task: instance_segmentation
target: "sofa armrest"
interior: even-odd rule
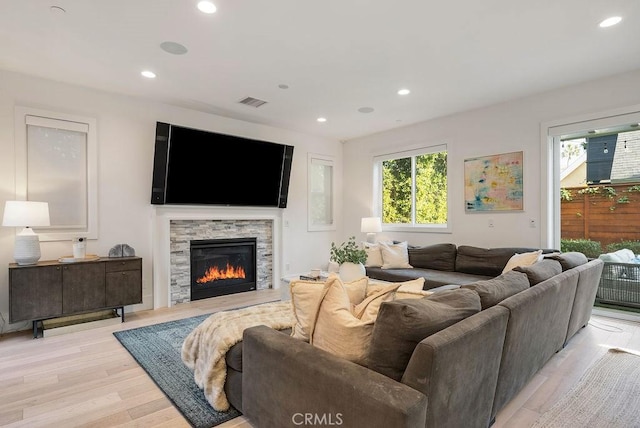
[[[427,397],[412,388],[362,366],[340,358],[263,325],[245,329],[243,337],[243,413],[254,426],[280,428],[304,424],[379,427],[424,427],[426,419]]]

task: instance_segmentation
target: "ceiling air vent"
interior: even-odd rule
[[[239,101],[239,103],[242,104],[256,108],[257,108],[267,103],[268,102],[255,98],[251,97],[247,97]]]

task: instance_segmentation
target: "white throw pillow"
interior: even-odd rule
[[[394,244],[380,243],[380,246],[382,253],[383,262],[382,269],[403,268],[413,268],[408,261],[408,243],[405,241],[400,243]]]
[[[315,322],[310,332],[311,344],[337,356],[362,365],[366,364],[366,360],[370,343],[373,326],[379,310],[380,304],[400,286],[396,284],[389,284],[384,291],[368,297],[353,309],[347,291],[338,276],[332,276],[328,280]]]
[[[543,258],[542,254],[542,250],[539,250],[531,252],[523,253],[517,254],[519,253],[514,254],[509,260],[501,273],[505,273],[509,271],[518,266],[529,266],[539,261]]]
[[[365,263],[365,267],[382,267],[383,263],[381,248],[379,243],[375,243],[363,242],[363,247],[367,254],[367,259]]]
[[[296,321],[292,329],[291,337],[309,342],[309,335],[311,327],[315,322],[318,312],[320,303],[325,292],[329,279],[325,281],[318,281],[296,280],[290,282],[290,290],[293,313]],[[359,304],[364,300],[368,281],[368,277],[364,277],[355,281],[344,284],[347,295],[352,306]],[[329,278],[337,277],[336,273],[331,273]]]

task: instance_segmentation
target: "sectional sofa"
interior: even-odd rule
[[[243,338],[242,412],[254,426],[278,428],[306,424],[354,427],[489,427],[496,415],[526,384],[589,320],[603,266],[602,260],[589,260],[580,253],[559,254],[523,269],[510,271],[493,279],[478,281],[456,289],[437,292],[424,299],[398,300],[382,303],[373,330],[369,364],[357,364],[265,326],[252,327],[245,330]],[[461,307],[476,308],[457,321],[447,314],[460,313]],[[427,324],[433,334],[418,339],[421,327]],[[436,303],[452,311],[431,311]],[[432,319],[434,313],[439,313],[450,321]],[[388,360],[391,352],[396,352],[397,360]]]
[[[369,278],[387,281],[404,281],[422,276],[425,280],[424,289],[430,289],[450,284],[462,285],[493,278],[501,274],[503,269],[513,255],[517,253],[525,253],[536,251],[536,248],[510,247],[485,248],[467,245],[457,246],[451,242],[426,246],[416,246],[408,245],[408,263],[411,268],[383,268],[378,264],[366,267],[366,273]],[[551,254],[559,251],[552,249],[542,249],[542,254]]]

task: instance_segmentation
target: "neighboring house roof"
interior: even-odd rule
[[[611,183],[622,182],[636,182],[640,181],[640,130],[637,131],[625,132],[618,135],[611,173]]]

